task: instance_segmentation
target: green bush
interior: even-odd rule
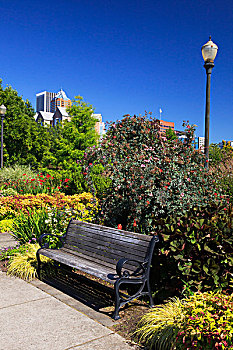
[[[161,288],[155,286],[152,288],[161,294],[162,291],[170,289],[171,293],[177,293],[183,289],[184,293],[200,290],[204,291],[211,290],[222,290],[230,287],[231,273],[233,266],[232,245],[233,247],[233,208],[232,204],[226,205],[219,204],[217,199],[210,207],[202,208],[195,207],[182,215],[172,216],[158,220],[158,231],[161,237],[161,246],[160,255],[156,257],[152,269],[152,279],[154,276],[154,283]]]
[[[0,184],[1,188],[4,184],[5,183],[10,182],[8,181],[13,182],[22,181],[23,177],[23,174],[26,174],[28,178],[29,177],[33,177],[32,178],[37,175],[35,173],[29,166],[18,165],[16,164],[15,166],[2,168],[0,171]]]
[[[211,201],[215,202],[216,182],[214,177],[204,169],[204,156],[200,151],[195,151],[191,145],[194,131],[193,127],[186,125],[186,136],[185,143],[177,139],[167,141],[159,132],[159,122],[151,117],[126,117],[120,121],[110,124],[108,131],[100,146],[91,148],[85,153],[83,170],[90,182],[93,167],[97,164],[103,164],[103,177],[109,180],[109,184],[105,189],[100,201],[100,209],[97,219],[108,226],[117,227],[118,223],[125,229],[148,234],[157,229],[157,220],[174,214],[179,215],[197,206],[207,207]]]
[[[8,265],[7,274],[13,276],[14,276],[30,281],[36,277],[37,277],[37,262],[36,253],[39,248],[40,248],[39,244],[27,244],[22,247],[21,247],[19,251],[15,252],[15,254],[10,257]],[[48,258],[42,255],[41,260],[43,262],[49,262],[52,261]]]
[[[64,208],[63,211],[58,210],[50,208],[50,209],[41,208],[40,210],[30,210],[29,208],[27,213],[21,212],[17,215],[13,222],[12,235],[20,244],[24,244],[33,242],[38,242],[40,236],[44,233],[50,233],[58,235],[62,235],[65,233],[68,223],[72,216],[72,211]],[[49,242],[52,242],[55,247],[59,240],[55,238]]]
[[[177,333],[179,328],[182,327],[182,324],[184,317],[183,303],[177,298],[173,298],[164,305],[160,305],[155,307],[142,318],[135,333],[137,336],[139,341],[147,345],[149,349],[164,350],[172,350],[175,342]]]
[[[140,340],[147,345],[149,349],[164,350],[195,350],[210,350],[217,349],[215,350],[233,349],[233,295],[229,295],[218,293],[209,292],[207,293],[196,293],[192,296],[181,301],[175,299],[170,301],[164,305],[157,306],[150,311],[143,317],[138,326],[137,334]]]

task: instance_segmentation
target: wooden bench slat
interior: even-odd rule
[[[106,244],[104,243],[109,243],[115,246],[123,247],[124,248],[129,249],[133,247],[136,250],[141,251],[144,255],[149,245],[149,242],[147,242],[133,241],[117,239],[113,237],[104,236],[100,235],[95,235],[90,232],[80,233],[82,232],[68,232],[66,239],[67,241],[71,241],[73,242],[81,240],[89,240],[98,241],[99,245],[101,243]]]
[[[113,254],[124,255],[122,256],[128,255],[132,255],[137,259],[144,259],[146,253],[148,248],[143,250],[138,250],[136,246],[135,250],[132,245],[126,247],[115,243],[104,241],[106,242],[101,242],[96,239],[83,237],[78,240],[74,240],[70,238],[66,240],[67,244],[69,244],[71,250],[73,246],[80,247],[84,246],[87,251],[89,246],[92,249],[94,249],[101,252],[106,250]]]
[[[63,264],[67,265],[71,267],[76,268],[91,275],[102,279],[111,283],[114,283],[115,281],[114,279],[110,279],[108,276],[112,274],[113,276],[117,273],[116,272],[113,268],[111,270],[108,266],[107,268],[103,266],[89,260],[80,257],[78,258],[66,253],[62,252],[62,251],[58,253],[56,251],[43,249],[41,252],[44,255],[57,261]]]
[[[112,234],[115,236],[117,235],[137,239],[141,241],[149,241],[151,240],[151,236],[146,235],[118,229],[113,228],[86,222],[75,220],[74,219],[70,225],[70,227],[77,226],[81,227],[84,231],[87,229],[93,230],[95,232],[103,232],[107,234]]]
[[[116,255],[114,256],[106,252],[105,255],[100,255],[97,251],[89,249],[90,250],[81,249],[77,247],[73,247],[73,249],[71,249],[75,252],[76,251],[80,254],[84,255],[91,257],[89,258],[93,257],[98,260],[103,262],[107,262],[111,264],[115,264],[115,266],[119,259],[124,258],[132,258],[128,255],[129,256]],[[66,245],[63,247],[70,250],[68,245]],[[132,270],[132,266],[133,266],[137,265],[133,263],[130,264]],[[142,260],[144,259],[139,259]]]

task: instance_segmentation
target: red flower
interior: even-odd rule
[[[89,166],[92,166],[92,163],[89,163]]]
[[[136,227],[137,226],[135,218],[134,221],[133,226]]]
[[[70,181],[71,180],[67,178],[63,181],[66,182]]]
[[[166,191],[168,188],[168,186],[165,186]]]
[[[122,225],[120,224],[119,223],[117,228],[121,230],[122,229]]]
[[[160,169],[158,170],[161,172],[164,170]]]
[[[116,137],[117,136],[113,136],[114,140]]]
[[[47,173],[46,178],[50,178],[52,176],[48,174]]]
[[[60,189],[62,188],[58,186],[57,188]]]
[[[23,174],[24,177],[26,174]]]
[[[217,193],[214,193],[215,196],[217,196]]]

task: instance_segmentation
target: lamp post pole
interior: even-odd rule
[[[204,65],[204,66],[206,70],[207,79],[206,82],[206,99],[205,118],[205,144],[204,148],[205,158],[205,166],[208,170],[209,154],[209,135],[210,115],[210,94],[211,76],[212,70],[214,66],[214,63],[208,62],[207,61]]]
[[[3,167],[3,129],[4,119],[6,112],[6,107],[3,105],[0,106],[1,123],[1,157],[0,166],[2,170]]]
[[[206,44],[202,46],[202,54],[204,61],[204,66],[206,70],[207,79],[206,84],[206,98],[205,119],[205,145],[204,149],[205,157],[205,167],[208,171],[209,165],[209,140],[210,118],[210,94],[211,76],[212,70],[214,66],[214,60],[217,54],[218,49],[217,45],[213,43],[213,42],[210,35],[209,40]]]

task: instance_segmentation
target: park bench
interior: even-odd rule
[[[50,258],[61,264],[64,264],[101,279],[114,284],[115,296],[115,310],[112,317],[116,320],[119,319],[119,308],[132,300],[144,295],[149,297],[150,306],[153,306],[153,301],[149,281],[150,266],[155,245],[158,241],[158,236],[155,235],[149,236],[116,229],[72,219],[69,224],[64,236],[57,236],[62,245],[60,249],[53,249],[49,248],[49,240],[44,238],[51,238],[55,236],[51,234],[42,234],[39,240],[40,248],[37,252],[38,267],[37,271],[40,279],[41,262],[40,255]],[[123,295],[119,288],[122,284],[127,285],[137,284],[137,292],[133,295]]]

